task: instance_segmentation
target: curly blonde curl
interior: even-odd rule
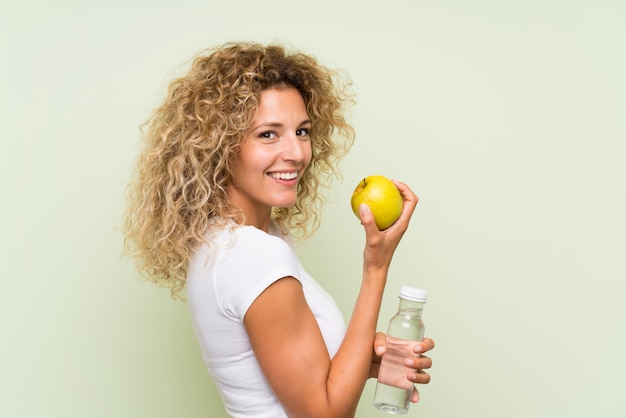
[[[318,192],[321,187],[328,187],[333,178],[340,178],[336,164],[348,151],[354,140],[354,131],[343,114],[353,102],[349,89],[350,83],[341,79],[342,73],[322,66],[311,56],[296,52],[289,52],[282,46],[251,43],[228,43],[213,50],[207,50],[194,59],[187,74],[171,82],[163,102],[142,126],[142,147],[127,194],[128,203],[124,223],[125,249],[134,259],[140,272],[156,284],[170,288],[173,297],[179,298],[185,285],[187,264],[200,243],[209,244],[204,237],[210,222],[242,224],[245,220],[241,211],[231,205],[226,191],[233,174],[233,161],[243,139],[251,127],[262,91],[274,87],[295,87],[302,95],[311,123],[312,159],[299,184],[297,203],[291,207],[273,209],[272,216],[284,230],[291,230],[297,238],[303,238],[319,227],[320,210],[325,198]]]

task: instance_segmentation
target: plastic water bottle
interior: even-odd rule
[[[424,325],[421,317],[424,303],[427,297],[427,291],[407,286],[402,286],[400,291],[398,312],[390,319],[387,335],[386,352],[382,357],[374,399],[374,406],[380,410],[392,414],[407,414],[413,390],[413,383],[407,379],[407,375],[410,371],[403,363],[405,358],[414,356],[413,347],[423,340],[424,332]]]

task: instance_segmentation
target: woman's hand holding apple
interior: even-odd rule
[[[399,216],[392,225],[381,231],[376,224],[375,215],[367,203],[362,203],[358,206],[360,219],[366,233],[366,243],[364,253],[364,269],[385,269],[385,276],[394,252],[402,237],[408,227],[410,219],[418,202],[418,198],[406,184],[395,180],[390,182],[401,196],[402,202],[402,207]],[[390,192],[387,196],[391,199],[395,199],[394,194]],[[368,190],[366,188],[359,192],[364,193]],[[379,199],[378,202],[385,201]]]

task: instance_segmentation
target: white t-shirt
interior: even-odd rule
[[[189,264],[187,283],[187,296],[193,325],[206,366],[216,385],[227,411],[232,417],[259,418],[278,418],[287,416],[264,376],[254,355],[243,321],[247,310],[258,296],[272,283],[284,277],[291,276],[300,281],[306,300],[318,323],[331,358],[335,355],[344,337],[345,325],[343,318],[334,301],[302,267],[290,237],[282,235],[276,225],[272,223],[269,234],[250,226],[242,226],[232,229],[228,228],[210,232],[208,236],[212,246],[201,246]]]

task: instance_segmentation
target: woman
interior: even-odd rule
[[[316,228],[322,198],[317,190],[337,174],[335,165],[353,143],[353,130],[343,116],[351,97],[333,72],[318,64],[314,58],[300,53],[289,53],[283,47],[233,42],[196,58],[187,74],[171,83],[164,103],[155,110],[144,132],[144,145],[130,189],[126,233],[127,246],[141,269],[153,282],[170,287],[176,297],[185,289],[195,330],[205,362],[231,417],[353,417],[366,380],[375,376],[384,350],[384,335],[374,333],[390,261],[419,199],[404,183],[395,182],[404,199],[404,210],[397,222],[385,231],[379,231],[367,206],[362,205],[360,215],[366,237],[361,288],[347,328],[332,298],[304,271],[294,249],[292,234],[302,238]],[[429,375],[423,371],[431,366],[430,358],[419,355],[435,345],[427,338],[406,361],[408,379],[415,383],[428,383]],[[416,390],[412,401],[419,400]]]

